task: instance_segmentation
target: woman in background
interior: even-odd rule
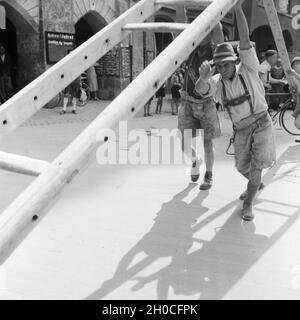
[[[156,93],[156,97],[158,100],[157,99],[157,104],[155,113],[158,114],[158,113],[160,114],[162,110],[163,102],[163,100],[165,96],[165,91],[166,83],[164,83]]]
[[[88,84],[90,91],[91,96],[91,100],[98,101],[99,101],[98,94],[99,87],[98,86],[98,82],[97,75],[95,69],[95,68],[98,64],[96,62],[96,64],[90,67],[87,71],[87,78]]]

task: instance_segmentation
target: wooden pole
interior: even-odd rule
[[[158,22],[155,22],[151,23],[132,23],[126,24],[123,28],[123,30],[132,31],[138,31],[163,33],[178,32],[180,32],[186,29],[189,25],[190,24],[182,23],[170,23]]]
[[[49,167],[46,171],[37,178],[4,212],[0,216],[0,263],[4,263],[14,250],[45,215],[58,198],[62,191],[86,165],[88,158],[95,156],[94,152],[99,144],[108,143],[107,129],[113,128],[122,120],[131,118],[137,113],[169,77],[188,57],[191,53],[238,1],[239,0],[216,0],[196,18],[191,25],[176,38],[95,120],[79,136]]]
[[[48,162],[17,155],[12,154],[3,152],[0,152],[0,169],[12,172],[17,173],[34,176],[37,176],[47,169],[50,164]]]
[[[158,0],[156,1],[157,5],[172,6],[180,6],[184,5],[186,7],[192,6],[197,7],[202,6],[200,7],[205,7],[211,4],[214,0],[206,0],[202,1],[196,0]]]

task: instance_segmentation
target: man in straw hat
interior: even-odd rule
[[[243,220],[250,221],[254,219],[252,204],[258,191],[263,187],[262,180],[262,170],[272,166],[276,160],[273,127],[271,119],[267,111],[268,107],[265,97],[265,91],[262,82],[259,77],[259,62],[255,50],[250,43],[248,24],[242,8],[243,1],[239,1],[235,8],[237,22],[240,38],[239,53],[241,62],[237,66],[237,57],[234,52],[233,47],[228,43],[223,43],[217,46],[215,50],[213,59],[214,67],[207,61],[202,64],[200,68],[200,77],[196,84],[196,89],[202,97],[213,96],[227,111],[232,121],[235,135],[234,143],[235,151],[235,160],[237,169],[248,181],[247,190],[239,197],[244,201],[241,215]],[[216,70],[220,73],[213,76]]]

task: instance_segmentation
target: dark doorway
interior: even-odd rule
[[[173,40],[174,39],[172,33],[155,33],[156,45],[156,50],[158,56]],[[175,22],[170,19],[166,17],[159,16],[155,18],[155,22]]]
[[[76,46],[79,46],[86,41],[91,37],[95,34],[94,33],[88,22],[87,23],[86,19],[82,18],[76,23],[75,28],[75,40]]]
[[[261,61],[264,52],[270,49],[276,49],[276,45],[273,36],[271,29],[269,26],[261,26],[254,30],[251,36],[251,41],[254,41],[256,44],[257,52],[260,59]]]
[[[93,12],[91,11],[81,18],[75,25],[75,40],[76,46],[79,46],[90,38],[96,33],[106,26],[106,22],[105,21],[97,12]]]

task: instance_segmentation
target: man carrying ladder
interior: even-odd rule
[[[200,77],[196,84],[196,89],[203,98],[213,96],[227,111],[232,121],[235,135],[234,143],[235,151],[235,160],[237,169],[248,181],[247,191],[240,196],[244,201],[243,208],[241,214],[243,220],[250,221],[254,219],[254,214],[252,208],[253,201],[259,189],[263,188],[262,181],[262,170],[270,167],[274,164],[276,157],[273,128],[271,119],[267,111],[268,107],[265,97],[265,91],[262,83],[259,77],[259,62],[255,50],[251,45],[248,25],[242,7],[243,0],[236,5],[235,10],[240,40],[240,44],[239,51],[241,63],[236,65],[237,57],[234,52],[233,47],[228,43],[222,43],[216,47],[213,61],[219,74],[213,76],[216,68],[212,68],[209,62],[205,61],[200,68]]]

